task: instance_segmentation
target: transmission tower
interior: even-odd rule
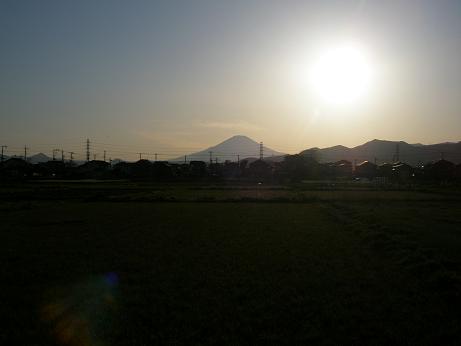
[[[65,159],[64,154],[64,150],[61,149],[61,161],[64,162],[64,157]]]
[[[27,161],[27,150],[30,149],[26,146],[24,146],[24,161]]]
[[[8,148],[7,147],[6,145],[2,145],[1,148],[1,162],[5,161],[4,160],[4,149]]]
[[[260,160],[263,160],[264,154],[263,149],[264,151],[263,146],[263,142],[260,142],[259,146],[259,150]]]
[[[90,160],[90,141],[91,140],[87,139],[86,144],[86,161],[89,162]]]

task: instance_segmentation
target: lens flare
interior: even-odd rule
[[[70,287],[58,289],[58,293],[54,292],[47,303],[44,304],[41,309],[41,316],[43,321],[50,329],[57,343],[61,345],[79,346],[102,345],[106,344],[101,335],[107,335],[113,313],[116,303],[116,289],[119,283],[119,279],[116,273],[110,272],[98,277],[89,279],[72,285]]]

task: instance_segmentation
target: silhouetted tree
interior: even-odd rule
[[[287,155],[282,163],[281,167],[283,171],[287,174],[291,181],[295,182],[300,181],[304,179],[316,179],[320,177],[320,166],[316,160],[313,157],[299,154],[293,155]]]

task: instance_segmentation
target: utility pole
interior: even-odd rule
[[[87,139],[86,144],[86,161],[89,162],[90,160],[90,141],[91,140]]]
[[[56,159],[56,153],[60,150],[58,149],[53,149],[52,152],[52,160],[55,161]]]
[[[184,159],[184,163],[187,164],[187,157],[185,154]]]
[[[240,161],[240,156],[238,153],[237,158],[237,162],[239,165]]]
[[[2,145],[1,148],[1,162],[5,161],[4,160],[4,149],[8,148],[7,147],[6,145]]]
[[[70,164],[72,167],[73,159],[74,152],[70,152]]]
[[[26,146],[24,146],[24,161],[27,161],[27,150],[30,149]]]
[[[138,153],[139,155],[139,160],[142,160],[142,153]]]
[[[106,150],[104,150],[103,155],[103,159],[105,163],[106,161]]]
[[[210,165],[212,165],[212,153],[214,152],[210,151],[209,152]]]
[[[260,142],[259,148],[260,154],[260,160],[263,160],[264,153],[263,152],[263,142]]]
[[[155,163],[157,160],[157,155],[159,154],[156,153],[154,154],[155,158]]]
[[[64,150],[61,149],[61,161],[64,162]]]

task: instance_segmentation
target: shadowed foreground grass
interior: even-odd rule
[[[0,246],[2,295],[0,344],[137,345],[168,344],[454,344],[461,340],[459,283],[461,203],[454,201],[418,202],[417,198],[410,204],[404,201],[370,202],[313,201],[306,203],[178,203],[50,201],[5,203],[0,209],[2,242]]]

